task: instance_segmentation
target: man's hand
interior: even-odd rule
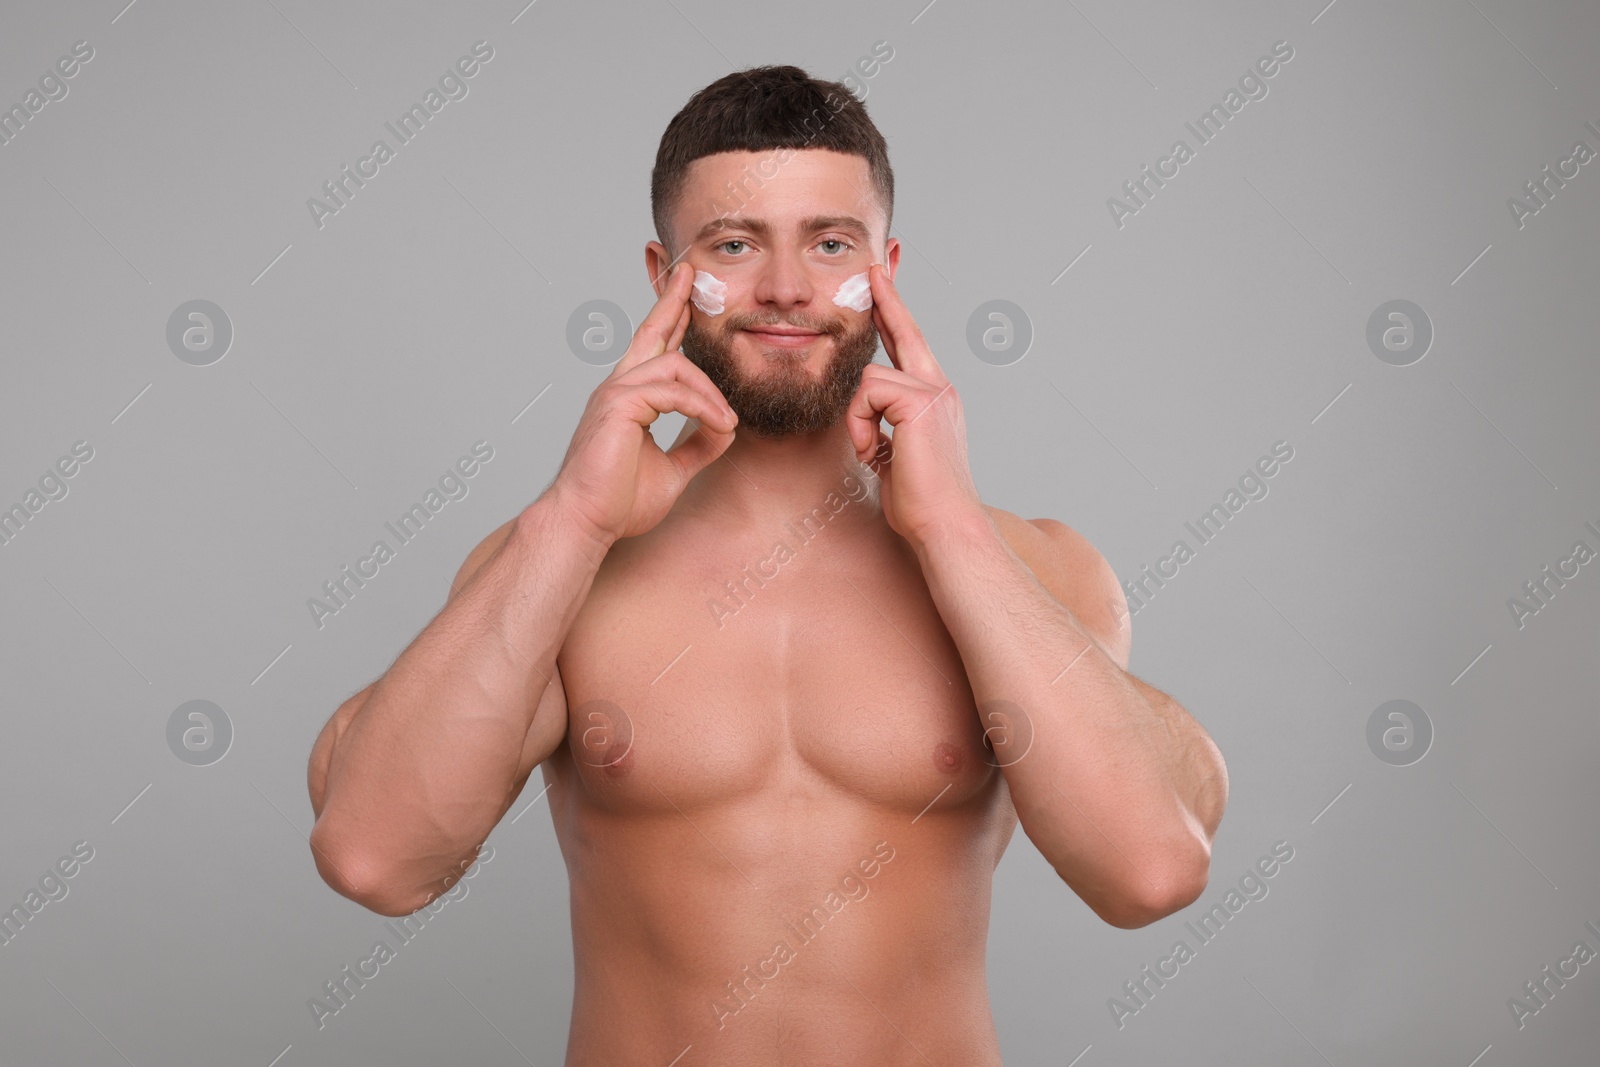
[[[694,270],[685,262],[675,267],[661,296],[634,335],[625,354],[591,396],[551,488],[551,496],[598,537],[607,542],[644,533],[662,520],[692,478],[724,452],[733,439],[736,416],[714,383],[677,348],[689,323],[688,299]],[[663,453],[648,429],[660,414],[674,410],[700,422],[697,433]]]
[[[869,267],[874,320],[894,370],[869,363],[845,417],[858,458],[865,463],[889,440],[880,428],[880,418],[893,425],[892,460],[879,468],[883,484],[881,502],[889,525],[915,546],[924,544],[947,524],[968,521],[985,515],[969,471],[962,405],[881,263]]]

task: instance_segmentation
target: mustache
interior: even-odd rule
[[[837,338],[845,335],[846,327],[841,320],[834,318],[811,318],[801,315],[792,315],[785,316],[774,313],[768,315],[748,314],[731,315],[721,325],[728,333],[760,326],[787,325],[801,329],[830,335]]]

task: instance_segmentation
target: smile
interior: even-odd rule
[[[744,330],[761,343],[778,347],[795,348],[803,347],[828,335],[818,332],[787,329],[781,332],[763,327]]]

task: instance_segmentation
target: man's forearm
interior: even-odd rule
[[[504,541],[371,688],[364,703],[332,745],[312,846],[348,882],[385,884],[398,893],[437,882],[467,852],[483,841],[509,801],[523,744],[539,702],[555,672],[555,659],[610,544],[569,519],[547,494],[521,514]]]
[[[1211,835],[1220,816],[1219,755],[1202,729],[1176,702],[1127,674],[1085,630],[1073,614],[1036,579],[983,514],[956,523],[918,552],[932,596],[961,654],[985,728],[990,730],[1023,829],[1065,881],[1110,922],[1136,925],[1153,911],[1181,905],[1203,888]]]

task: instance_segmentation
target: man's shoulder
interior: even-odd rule
[[[1094,638],[1101,642],[1119,665],[1126,669],[1131,641],[1131,630],[1125,595],[1111,565],[1086,537],[1063,522],[1049,518],[1025,519],[1003,509],[984,504],[984,508],[1009,546],[1056,599],[1065,605]]]

